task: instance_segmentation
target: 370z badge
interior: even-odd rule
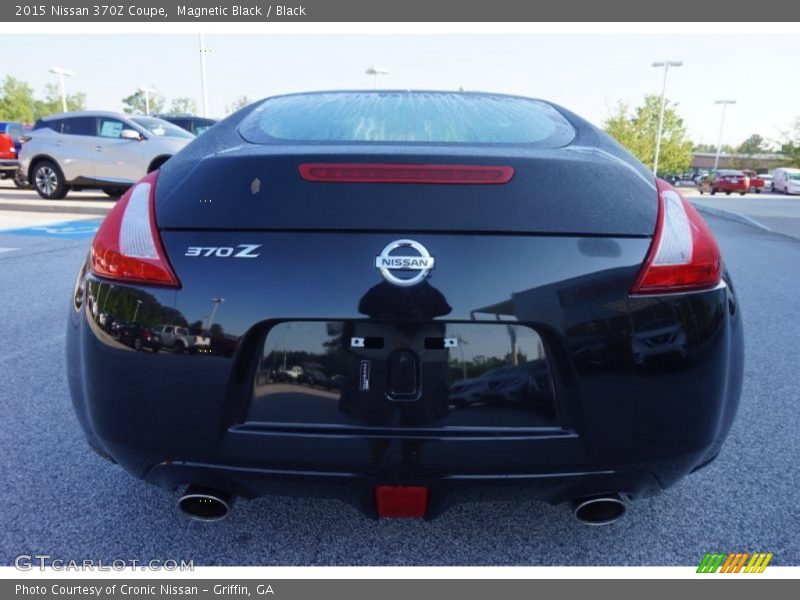
[[[184,256],[193,257],[208,257],[231,258],[256,258],[261,254],[255,251],[262,246],[259,244],[241,244],[234,247],[188,247]]]

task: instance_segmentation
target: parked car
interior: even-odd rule
[[[111,112],[81,111],[58,114],[39,119],[30,133],[30,140],[23,145],[19,157],[21,171],[41,197],[47,199],[61,199],[72,189],[99,188],[112,197],[119,196],[144,175],[157,169],[195,137],[184,129],[154,117],[125,115]]]
[[[66,358],[73,405],[90,444],[132,474],[168,489],[187,485],[178,506],[194,519],[225,518],[235,494],[251,499],[269,494],[290,477],[293,493],[334,494],[376,517],[436,517],[471,485],[484,498],[496,494],[567,504],[581,521],[602,525],[620,518],[631,500],[656,494],[716,459],[733,422],[743,385],[742,309],[712,232],[692,204],[604,132],[565,108],[540,100],[484,92],[322,91],[273,97],[246,107],[212,128],[125,194],[100,226],[77,279],[67,316]],[[211,332],[213,356],[137,355],[120,349],[92,323],[85,297],[113,283],[115,305],[131,307],[142,296],[180,313],[182,323],[207,322],[212,298],[220,299]],[[447,399],[451,378],[488,358],[509,356],[520,366],[486,379],[499,399],[520,397],[519,384],[546,394],[553,411],[531,403],[491,403],[461,407]],[[637,367],[630,344],[637,323],[670,317],[686,334],[684,361],[667,361],[656,373]],[[304,364],[325,365],[329,375],[347,375],[324,395],[304,386],[257,386],[259,364],[291,366],[285,377],[298,381]],[[574,357],[575,339],[600,359],[600,365]],[[481,330],[468,344],[457,332],[470,326]],[[639,333],[641,341],[659,346],[658,332]],[[536,360],[542,367],[522,374],[522,363]]]
[[[19,175],[20,171],[18,158],[20,149],[25,138],[26,126],[19,122],[0,122],[0,179],[11,179],[18,188],[25,187],[26,183]]]
[[[161,349],[162,345],[159,336],[152,331],[149,327],[140,323],[128,323],[120,326],[117,334],[120,342],[132,347],[137,351],[147,348],[156,353]]]
[[[195,349],[195,336],[190,334],[188,328],[176,325],[160,325],[153,328],[153,332],[159,336],[162,345],[171,349],[176,353],[181,353],[187,351],[191,351]]]
[[[764,186],[763,188],[765,191],[774,192],[773,178],[771,174],[763,174],[759,176],[764,182]]]
[[[751,192],[760,193],[766,189],[766,182],[763,176],[752,170],[743,170],[742,173],[748,177],[749,181],[749,186],[748,191]]]
[[[701,179],[698,185],[700,194],[709,193],[714,196],[717,192],[723,192],[727,195],[734,193],[738,193],[743,196],[748,190],[750,185],[749,178],[742,171],[732,170],[719,170],[711,173],[707,176]]]
[[[209,118],[197,116],[189,114],[170,114],[161,113],[152,115],[167,121],[192,133],[197,136],[202,134],[215,124],[217,123],[217,120]]]
[[[794,168],[778,168],[773,171],[773,181],[772,185],[775,192],[780,192],[786,194],[800,194],[800,169]]]

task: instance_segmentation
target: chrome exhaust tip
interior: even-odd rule
[[[178,501],[178,506],[183,513],[193,519],[207,522],[222,520],[228,515],[235,498],[232,494],[211,488],[199,486],[189,486]]]
[[[617,494],[611,495],[595,496],[578,499],[573,502],[575,517],[581,522],[588,525],[596,526],[607,525],[615,522],[622,518],[627,510],[627,506],[621,495]]]

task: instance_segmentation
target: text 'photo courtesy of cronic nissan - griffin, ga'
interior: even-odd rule
[[[655,494],[715,460],[734,419],[741,391],[744,350],[739,304],[716,242],[696,209],[610,137],[569,110],[542,100],[485,93],[409,91],[335,91],[274,96],[238,111],[199,136],[128,190],[102,223],[78,276],[69,312],[66,361],[73,404],[90,446],[137,477],[180,493],[179,508],[194,519],[223,519],[238,499],[285,495],[337,497],[373,517],[436,517],[451,505],[475,496],[501,498],[524,491],[537,500],[567,506],[585,524],[607,524],[621,517],[639,498]]]

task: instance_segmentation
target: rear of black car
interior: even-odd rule
[[[379,516],[434,516],[454,500],[522,493],[554,503],[582,498],[633,497],[654,494],[716,457],[736,411],[741,384],[742,334],[736,297],[709,232],[689,206],[610,139],[570,112],[544,103],[501,96],[402,92],[309,94],[272,99],[239,112],[199,138],[126,195],[101,229],[77,283],[68,337],[70,387],[78,415],[92,446],[137,476],[167,487],[189,485],[219,497],[295,494],[335,495]],[[98,326],[100,314],[152,326],[165,322],[183,325],[206,343],[194,354],[136,353]],[[670,259],[681,239],[689,240],[688,256]]]

